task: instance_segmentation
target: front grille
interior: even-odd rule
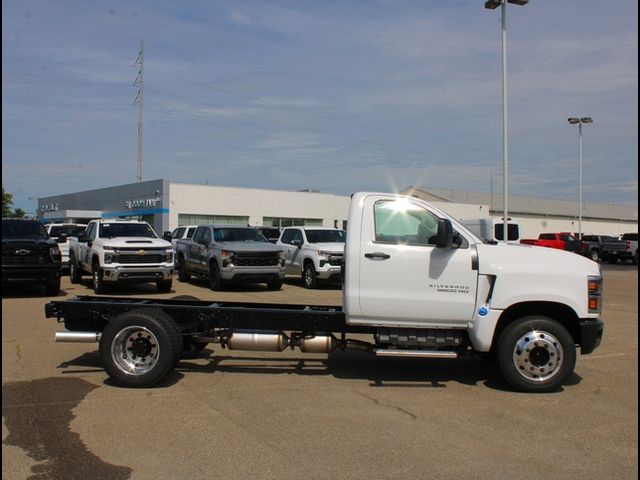
[[[275,266],[279,264],[280,258],[278,254],[258,252],[256,253],[235,254],[232,260],[233,264],[237,266],[253,267],[256,266]]]
[[[144,255],[126,255],[120,254],[118,258],[118,263],[125,264],[155,264],[164,262],[163,255],[158,254]]]
[[[329,255],[328,258],[328,263],[332,265],[336,265],[340,266],[344,263],[343,262],[344,259],[342,254],[337,254],[333,255]]]
[[[3,253],[2,258],[2,265],[20,266],[29,265],[35,266],[40,265],[45,265],[49,263],[50,259],[47,252],[46,254],[40,254],[36,252],[35,254],[20,255],[10,254]]]

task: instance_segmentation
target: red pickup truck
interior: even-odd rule
[[[568,232],[561,232],[557,233],[543,233],[539,235],[538,239],[522,239],[520,243],[526,244],[571,251],[578,251],[580,247],[580,243],[574,236],[574,235]]]

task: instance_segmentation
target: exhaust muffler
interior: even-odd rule
[[[101,332],[76,332],[65,331],[61,332],[55,332],[55,342],[80,343],[95,343],[100,341],[101,336]]]

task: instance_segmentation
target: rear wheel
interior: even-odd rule
[[[105,369],[112,380],[121,385],[131,387],[149,387],[154,385],[164,378],[175,366],[180,357],[182,349],[182,338],[179,330],[172,318],[162,311],[151,309],[138,309],[121,314],[108,323],[101,336],[99,350],[100,356]]]
[[[593,249],[590,253],[590,255],[589,256],[592,261],[598,262],[600,259],[600,255],[599,250],[595,249]]]
[[[498,359],[501,370],[506,380],[516,389],[525,392],[548,392],[557,390],[572,372],[575,366],[576,358],[575,342],[566,328],[559,323],[549,318],[540,316],[529,316],[516,320],[507,326],[500,336],[498,342]]]
[[[303,286],[308,289],[315,288],[318,282],[314,266],[312,262],[307,262],[304,266],[303,270],[302,275]]]

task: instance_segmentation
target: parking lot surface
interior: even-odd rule
[[[118,479],[197,478],[246,479],[476,478],[481,479],[518,478],[637,478],[638,420],[637,266],[603,264],[605,336],[602,345],[591,355],[579,356],[575,373],[561,391],[551,394],[524,394],[510,391],[491,362],[473,357],[454,360],[376,358],[363,353],[337,352],[330,355],[308,355],[295,350],[282,353],[231,352],[210,345],[199,358],[181,361],[173,374],[157,388],[136,390],[115,387],[107,378],[93,344],[54,344],[54,333],[63,326],[44,316],[44,306],[51,298],[38,288],[2,289],[2,428],[3,478]],[[161,298],[190,294],[203,299],[257,302],[340,305],[339,286],[306,291],[295,279],[275,293],[260,286],[212,292],[204,282],[174,283],[172,293],[159,295],[151,284],[109,290],[109,296]],[[86,277],[82,285],[71,285],[65,276],[58,299],[93,294]]]

